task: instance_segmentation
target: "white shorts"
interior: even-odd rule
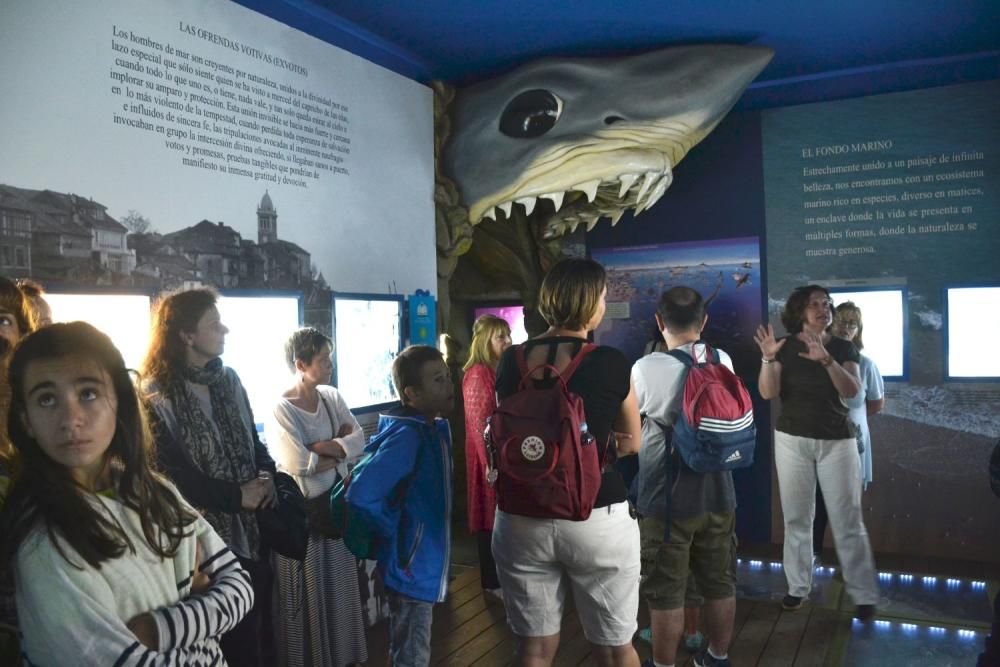
[[[621,646],[630,643],[637,628],[640,570],[640,542],[638,522],[630,516],[628,502],[622,502],[606,507],[596,508],[586,521],[530,518],[497,510],[492,541],[492,548],[503,593],[508,622],[513,632],[520,637],[539,637],[553,635],[560,631],[568,581],[585,637],[593,644],[603,646]]]

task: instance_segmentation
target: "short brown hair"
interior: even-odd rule
[[[662,294],[657,309],[657,313],[669,332],[676,334],[700,328],[705,316],[705,301],[699,292],[687,286],[676,286]]]
[[[606,286],[606,274],[603,266],[591,259],[571,258],[562,260],[553,266],[544,277],[539,293],[538,311],[550,326],[564,329],[577,330],[585,327],[596,312],[601,295]]]
[[[285,356],[286,362],[290,371],[295,372],[295,361],[301,361],[307,365],[312,363],[318,353],[328,344],[333,350],[333,343],[330,337],[313,327],[304,327],[293,332],[284,345]]]
[[[419,387],[421,383],[421,371],[425,363],[432,361],[443,361],[444,357],[438,349],[427,345],[412,345],[407,347],[397,356],[392,365],[392,372],[393,380],[398,396],[402,402],[406,404],[405,388],[412,386]]]
[[[811,294],[818,291],[826,294],[827,298],[833,301],[827,288],[813,284],[796,287],[788,298],[781,314],[781,321],[788,334],[797,334],[803,330],[803,315],[808,304]]]

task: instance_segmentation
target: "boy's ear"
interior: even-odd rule
[[[708,318],[708,314],[706,313],[703,318],[703,320],[701,324],[701,328],[699,330],[699,334],[703,331],[707,324]]]
[[[655,313],[654,315],[658,331],[663,332],[665,325],[659,313]]]
[[[22,425],[26,432],[31,438],[35,439],[35,435],[28,419],[24,411],[21,411],[18,416],[19,416]]]
[[[413,402],[419,395],[419,389],[411,384],[410,386],[404,387],[403,392],[403,400],[404,404],[408,404]]]

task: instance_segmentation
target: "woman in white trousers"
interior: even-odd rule
[[[833,303],[827,290],[815,284],[796,288],[787,300],[780,320],[790,335],[776,340],[772,325],[758,327],[755,339],[763,355],[758,386],[763,399],[781,398],[781,412],[775,427],[775,458],[784,523],[784,568],[789,590],[782,603],[785,610],[798,610],[807,602],[812,583],[812,527],[815,511],[815,489],[818,482],[825,499],[837,553],[847,590],[857,604],[856,617],[865,622],[874,617],[879,596],[872,552],[862,516],[860,469],[855,436],[848,420],[847,401],[860,391],[859,354],[852,342],[833,337],[827,331],[833,319]]]

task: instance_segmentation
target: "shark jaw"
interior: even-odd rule
[[[528,217],[544,201],[551,203],[551,213],[540,232],[543,239],[552,239],[574,231],[582,224],[590,231],[601,218],[608,218],[614,226],[628,209],[636,215],[649,209],[661,198],[672,183],[674,166],[708,131],[699,132],[683,120],[675,118],[668,122],[623,123],[591,135],[560,143],[538,156],[515,183],[504,189],[481,198],[469,207],[469,221],[475,225],[488,218],[496,221],[509,220],[514,206],[520,206]]]

